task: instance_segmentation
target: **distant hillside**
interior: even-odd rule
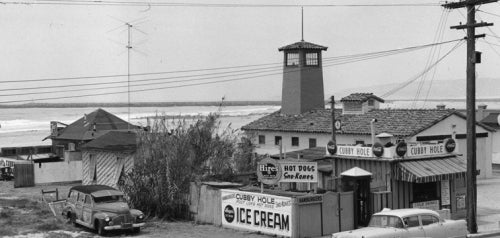
[[[130,107],[167,107],[190,106],[218,106],[222,104],[224,106],[235,106],[276,105],[281,105],[281,101],[225,101],[223,102],[149,102],[131,103]],[[126,103],[27,103],[29,104],[5,105],[0,105],[0,108],[73,108],[96,107],[126,107],[129,105]]]
[[[428,91],[429,91],[428,99],[460,99],[464,100],[466,97],[466,83],[465,79],[455,80],[434,80],[430,91],[429,90],[430,83],[425,83],[418,98],[421,100],[425,99]],[[477,79],[476,86],[476,99],[500,99],[500,79],[486,78]],[[360,87],[333,92],[338,99],[355,92],[371,92],[378,96],[381,96],[390,90],[397,87],[399,84],[387,84],[383,85],[379,85],[366,87]],[[396,99],[401,100],[410,100],[414,99],[418,88],[418,82],[415,82],[390,96],[383,99],[392,100]]]

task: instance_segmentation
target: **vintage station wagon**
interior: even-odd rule
[[[399,237],[403,238],[416,237],[443,237],[463,238],[467,237],[467,226],[465,220],[447,220],[441,219],[438,213],[434,211],[426,209],[397,209],[393,210],[385,209],[380,212],[373,215],[367,227],[355,230],[342,232],[333,234],[331,238],[380,238]]]
[[[62,215],[74,224],[79,224],[89,228],[94,229],[101,235],[108,230],[126,229],[136,233],[140,231],[140,227],[144,226],[144,215],[141,211],[134,209],[130,209],[128,205],[125,201],[123,192],[108,186],[102,185],[85,185],[81,186],[75,186],[70,189]]]

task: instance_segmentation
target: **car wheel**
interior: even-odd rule
[[[68,212],[67,215],[67,223],[70,223],[74,225],[75,226],[77,225],[76,221],[76,217],[74,213],[70,212]]]
[[[100,236],[104,236],[105,232],[104,227],[104,223],[101,221],[96,221],[95,227],[97,232]]]
[[[135,233],[136,234],[140,232],[140,227],[135,227],[132,229],[132,233]]]

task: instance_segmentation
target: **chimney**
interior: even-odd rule
[[[476,115],[476,119],[477,121],[481,121],[483,119],[487,116],[486,113],[486,111],[487,105],[483,104],[479,104],[481,105],[478,105],[478,109]]]
[[[439,104],[435,107],[439,110],[444,110],[446,107],[446,105],[444,104]]]

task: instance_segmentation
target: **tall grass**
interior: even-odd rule
[[[157,116],[149,131],[139,132],[138,136],[138,147],[134,164],[134,169],[126,175],[125,183],[122,188],[128,196],[133,206],[141,210],[150,216],[171,219],[188,219],[187,212],[189,187],[191,181],[201,181],[209,179],[218,179],[228,181],[233,179],[235,173],[248,168],[246,164],[251,156],[252,146],[248,144],[250,140],[239,143],[239,139],[230,127],[221,128],[218,114],[212,114],[189,121],[182,119],[168,121]]]

